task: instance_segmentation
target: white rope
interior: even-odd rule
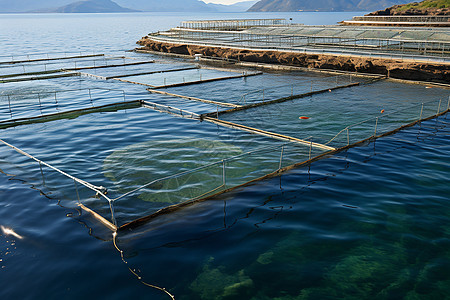
[[[34,160],[39,163],[44,165],[73,180],[94,191],[100,196],[103,197],[110,203],[112,202],[110,198],[105,195],[104,193],[106,189],[104,187],[100,186],[96,186],[85,181],[68,174],[61,170],[45,162],[40,160],[20,149],[12,145],[1,139],[0,138],[0,142],[16,151],[17,152],[29,158]]]

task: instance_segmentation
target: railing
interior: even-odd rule
[[[169,176],[153,180],[143,185],[137,187],[112,200],[119,210],[121,206],[120,202],[133,197],[138,197],[149,201],[170,203],[175,205],[186,202],[193,201],[224,190],[241,185],[281,169],[296,162],[307,160],[326,151],[312,147],[312,139],[310,136],[311,145],[307,146],[291,142],[263,147],[236,155]],[[148,214],[155,212],[163,207],[153,207],[144,212]]]
[[[310,80],[306,81],[302,81],[295,84],[290,84],[271,87],[255,90],[242,94],[236,103],[245,105],[249,102],[263,102],[268,101],[279,98],[279,93],[274,99],[270,92],[283,88],[289,88],[287,94],[285,94],[285,97],[292,97],[298,93],[304,93],[313,92],[326,89],[339,87],[337,86],[342,85],[346,85],[355,82],[351,74],[347,75],[341,75],[326,77],[322,77],[318,79]]]
[[[118,97],[122,98],[124,103],[126,100],[125,90],[99,88],[89,88],[85,89],[79,89],[63,90],[21,93],[12,93],[4,92],[0,93],[0,102],[7,102],[8,106],[3,107],[0,111],[1,115],[5,116],[8,115],[8,118],[0,117],[0,121],[7,119],[12,119],[18,117],[43,115],[45,110],[48,114],[49,111],[62,112],[71,106],[76,104],[79,109],[79,103],[64,103],[64,94],[76,92],[78,97],[78,99],[84,95],[89,100],[88,104],[92,106],[97,102],[108,100],[102,93],[114,93],[108,98],[114,98],[113,102],[117,102]]]
[[[207,30],[240,30],[247,29],[252,27],[273,26],[287,25],[288,24],[286,19],[237,19],[235,20],[207,20],[189,21],[185,21],[181,22],[180,28],[194,29]]]
[[[385,114],[383,110],[380,112],[380,116],[371,118],[351,125],[346,127],[336,134],[333,138],[328,141],[325,145],[332,145],[336,147],[341,147],[348,146],[359,141],[372,137],[376,137],[397,129],[408,123],[419,122],[430,117],[438,115],[444,112],[448,112],[450,108],[450,95],[447,101],[439,100],[430,101],[415,105],[408,106],[401,110],[393,111]],[[416,115],[410,113],[414,110],[418,111]]]
[[[2,63],[7,62],[5,63],[20,61],[30,61],[38,59],[52,59],[61,57],[62,58],[70,57],[75,56],[86,56],[95,55],[96,53],[91,51],[87,52],[88,51],[58,51],[60,52],[38,53],[21,54],[11,55],[1,55],[0,58],[0,63]],[[11,60],[6,61],[6,58],[11,58]]]
[[[308,53],[326,53],[334,54],[336,53],[387,57],[403,59],[421,59],[436,60],[437,57],[447,62],[450,54],[450,42],[446,41],[415,40],[397,39],[355,38],[348,38],[324,36],[277,35],[246,33],[214,33],[206,31],[197,31],[179,30],[170,36],[156,35],[152,35],[152,39],[169,42],[175,42],[191,43],[196,45],[209,46],[238,47],[247,47],[268,50],[283,50]],[[221,39],[225,37],[229,39]]]
[[[421,22],[425,23],[432,22],[450,22],[450,17],[448,16],[426,16],[428,15],[416,16],[403,15],[401,16],[356,16],[351,19],[354,21],[360,21],[393,22]]]
[[[97,186],[74,176],[48,163],[41,160],[9,143],[4,140],[0,139],[0,146],[4,146],[9,148],[9,150],[17,152],[22,155],[23,160],[16,163],[22,166],[29,165],[26,171],[28,175],[32,174],[32,177],[26,176],[28,182],[34,186],[38,186],[41,193],[47,197],[61,200],[62,198],[73,199],[76,194],[77,206],[85,207],[86,202],[96,202],[101,198],[105,199],[108,203],[108,207],[103,209],[100,213],[104,215],[110,213],[110,220],[107,220],[100,215],[95,213],[95,217],[99,219],[112,230],[116,230],[116,223],[114,214],[113,201],[107,195],[107,189],[101,185]],[[11,157],[11,154],[3,148],[0,157],[5,156]],[[23,172],[21,167],[17,172]],[[29,163],[32,162],[31,169]],[[15,175],[21,175],[16,173]]]
[[[93,69],[102,67],[115,66],[119,65],[118,63],[114,63],[114,61],[119,61],[123,64],[126,64],[126,60],[130,58],[120,57],[109,57],[105,55],[99,55],[97,59],[90,59],[89,57],[82,59],[83,57],[67,59],[66,61],[50,60],[43,60],[39,62],[31,63],[27,61],[22,61],[19,63],[3,66],[0,70],[0,78],[19,77],[19,76],[44,74],[52,72],[53,73],[67,71],[72,71],[86,69]],[[90,66],[85,64],[90,63]],[[7,73],[4,71],[10,71]]]

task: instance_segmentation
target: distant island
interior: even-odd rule
[[[86,0],[82,1],[78,1],[58,8],[57,9],[45,11],[45,12],[64,13],[105,13],[128,12],[135,12],[139,10],[136,10],[125,8],[110,0]]]
[[[410,2],[410,0],[332,0],[261,0],[250,8],[249,11],[255,12],[274,11],[318,11],[371,11],[383,9],[387,7],[399,4],[404,4]]]
[[[369,15],[377,16],[390,15],[433,15],[437,16],[442,15],[450,15],[450,0],[425,0],[421,2],[415,2],[407,4],[401,5],[395,5],[391,7],[368,14]]]

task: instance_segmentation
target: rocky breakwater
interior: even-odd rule
[[[188,44],[177,44],[155,41],[147,36],[136,42],[143,47],[137,50],[144,50],[184,55],[193,56],[196,54],[200,54],[211,57],[217,57],[247,62],[274,64],[310,68],[336,70],[384,75],[392,78],[421,81],[430,81],[442,83],[450,83],[450,65],[445,64],[422,62],[404,61],[393,59],[381,59],[353,56],[339,56],[276,51],[252,50],[219,47],[203,46]]]

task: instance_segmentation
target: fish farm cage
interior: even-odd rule
[[[441,123],[447,123],[450,110],[450,85],[446,84],[400,81],[377,75],[338,72],[329,70],[309,71],[294,68],[289,71],[260,71],[228,62],[225,66],[220,62],[183,59],[119,51],[110,54],[96,53],[60,53],[0,56],[0,173],[13,179],[18,179],[47,198],[72,211],[66,215],[104,234],[101,238],[111,240],[127,267],[128,259],[117,243],[118,236],[136,235],[154,225],[152,221],[197,203],[218,198],[222,194],[245,188],[254,182],[275,177],[296,168],[310,168],[314,162],[350,148],[370,143],[412,126],[422,127],[422,121],[436,118]],[[139,281],[174,298],[168,290],[148,283],[130,268]]]
[[[4,173],[22,177],[48,197],[67,200],[68,206],[80,207],[114,232],[133,228],[160,215],[244,186],[254,181],[269,178],[337,152],[396,132],[430,118],[446,115],[450,108],[449,86],[432,84],[403,87],[404,83],[396,83],[381,76],[306,72],[281,74],[260,72],[251,69],[214,67],[194,61],[149,58],[136,52],[132,57],[97,54],[64,56],[55,55],[29,56],[1,61],[0,124],[1,169]],[[385,84],[398,93],[394,96],[376,96],[372,102],[365,103],[361,98],[362,92],[379,93],[378,84]],[[60,135],[68,139],[78,136],[87,143],[67,152],[67,147],[51,140]],[[349,104],[335,103],[336,99],[345,98],[342,93],[353,97]],[[321,108],[338,105],[325,119]],[[410,91],[417,100],[403,99],[404,91]],[[56,86],[79,86],[73,89],[53,88]],[[70,70],[75,64],[84,71]],[[346,94],[353,89],[361,89],[353,94]],[[385,111],[380,105],[391,108]],[[104,128],[105,135],[97,128]]]
[[[424,27],[450,27],[450,17],[443,15],[397,15],[393,16],[387,15],[373,15],[369,16],[355,16],[350,20],[341,22],[342,25],[358,26],[401,26]]]
[[[450,30],[446,28],[413,28],[409,27],[391,28],[366,28],[355,26],[307,26],[303,25],[275,26],[257,26],[238,31],[220,30],[220,28],[214,30],[205,28],[201,29],[194,29],[182,26],[163,32],[151,33],[149,36],[152,40],[180,44],[192,44],[206,46],[212,46],[287,51],[310,53],[327,53],[335,55],[348,54],[383,58],[388,57],[403,59],[422,59],[448,63],[450,54]]]
[[[185,21],[181,22],[180,28],[192,29],[207,30],[242,30],[254,27],[279,26],[285,26],[288,24],[286,19],[236,19],[234,20],[207,20]]]

